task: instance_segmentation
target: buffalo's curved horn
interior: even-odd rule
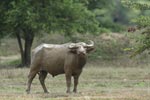
[[[76,44],[75,43],[71,43],[68,47],[70,49],[77,48]]]
[[[83,42],[80,42],[76,44],[79,45],[86,46],[87,44]]]
[[[94,46],[94,42],[91,40],[89,40],[90,44],[87,44],[86,47],[93,47]]]

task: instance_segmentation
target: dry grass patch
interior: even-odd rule
[[[150,99],[150,81],[148,76],[150,75],[150,71],[148,67],[144,68],[129,68],[105,67],[101,68],[98,66],[87,66],[84,70],[80,78],[79,87],[78,86],[79,93],[75,94],[74,93],[70,94],[66,94],[66,88],[65,79],[64,75],[60,75],[53,78],[49,75],[48,76],[46,80],[46,84],[48,89],[50,93],[48,94],[44,94],[37,75],[33,82],[31,89],[31,94],[27,95],[25,92],[26,87],[27,77],[29,70],[28,68],[17,69],[13,68],[5,69],[4,68],[0,70],[0,100],[42,100],[40,99],[49,100],[148,100],[149,97]]]

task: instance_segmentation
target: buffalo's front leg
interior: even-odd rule
[[[66,78],[67,90],[67,91],[65,92],[70,93],[71,81],[71,74],[66,74]]]
[[[79,75],[72,76],[74,77],[74,87],[73,92],[76,93],[77,91],[77,87],[78,83]]]
[[[30,89],[32,81],[36,75],[37,72],[35,71],[30,71],[29,75],[28,76],[28,80],[26,92],[29,94],[30,93]]]

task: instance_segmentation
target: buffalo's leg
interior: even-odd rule
[[[76,93],[77,91],[77,87],[78,83],[79,75],[75,75],[73,76],[74,78],[74,87],[73,92]]]
[[[65,92],[70,93],[71,81],[71,74],[66,74],[66,78],[67,90],[67,91]]]
[[[45,85],[45,79],[47,75],[47,72],[45,71],[40,71],[39,75],[39,79],[41,84],[44,91],[44,93],[48,93],[47,89]]]
[[[30,91],[31,84],[33,80],[36,75],[37,72],[35,71],[31,71],[30,69],[30,72],[28,76],[28,80],[26,92],[27,92],[29,95]]]

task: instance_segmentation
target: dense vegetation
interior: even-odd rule
[[[142,34],[140,39],[138,38],[139,45],[138,43],[138,45],[134,47],[135,51],[133,55],[131,56],[134,56],[143,52],[149,49],[150,47],[150,6],[149,2],[150,0],[146,0],[141,2],[142,1],[136,1],[136,2],[132,0],[125,0],[127,1],[123,1],[123,2],[126,6],[131,8],[134,9],[140,10],[143,14],[133,19],[132,18],[132,22],[136,24],[137,26],[135,31],[138,33]]]

